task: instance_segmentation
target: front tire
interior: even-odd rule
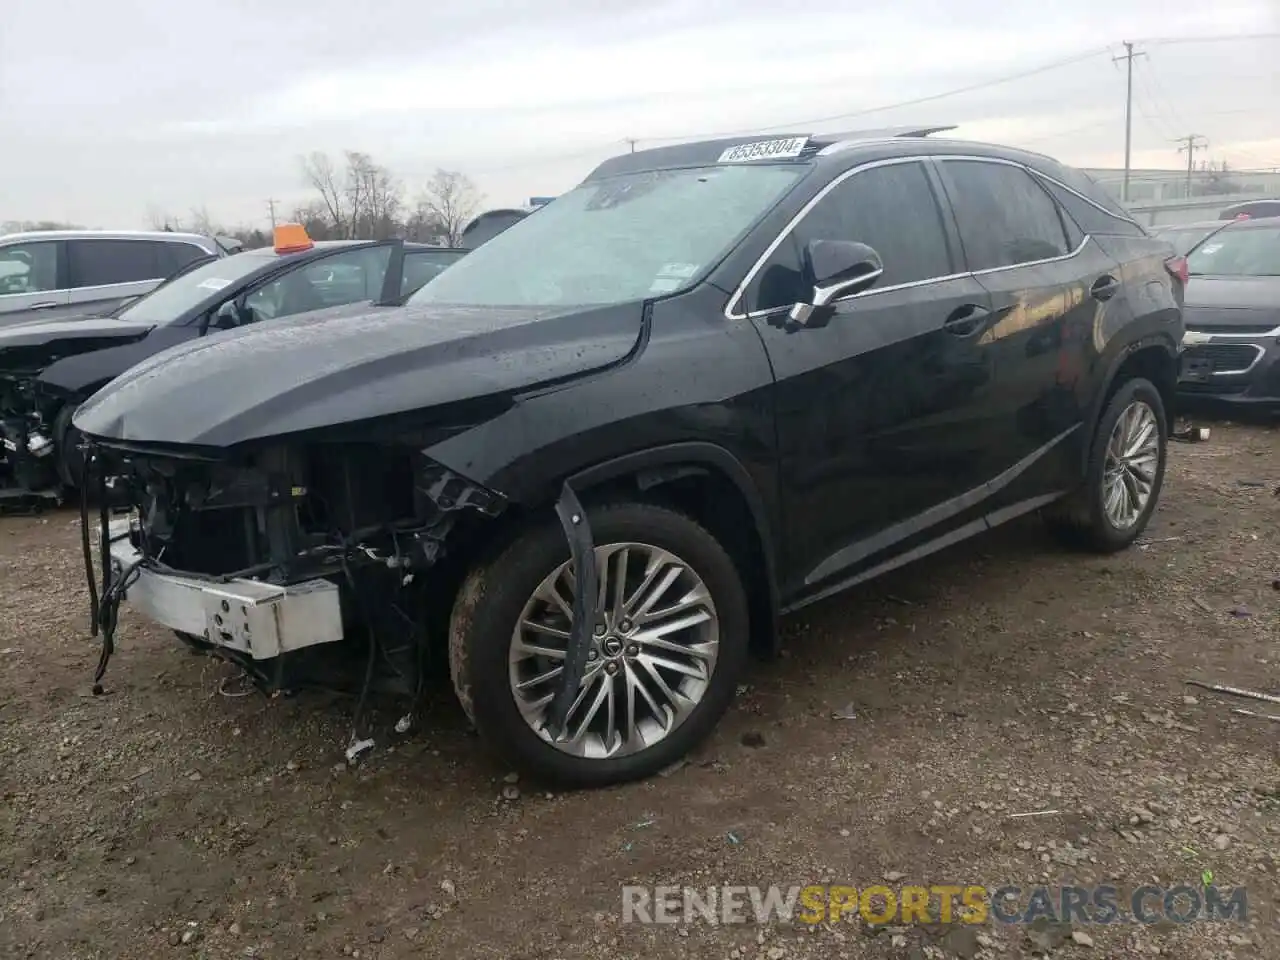
[[[571,624],[573,581],[568,544],[560,527],[550,520],[525,533],[494,560],[471,571],[457,594],[450,625],[450,668],[460,702],[488,744],[520,770],[536,778],[572,786],[599,786],[650,776],[677,760],[708,735],[730,704],[747,657],[749,622],[747,599],[736,566],[719,542],[693,519],[662,506],[625,501],[588,509],[600,582],[598,619],[583,680],[565,735],[556,741],[546,727],[548,705],[557,687]]]
[[[1144,532],[1160,498],[1166,464],[1168,443],[1168,423],[1162,397],[1153,383],[1143,378],[1133,378],[1120,385],[1105,408],[1092,441],[1085,486],[1046,514],[1049,525],[1066,543],[1110,554],[1128,547]]]
[[[77,400],[66,404],[59,412],[54,423],[54,437],[56,445],[57,469],[60,482],[66,490],[79,491],[84,483],[84,460],[78,446],[81,436],[71,423],[72,418],[79,404]]]

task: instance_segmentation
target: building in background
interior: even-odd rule
[[[1239,202],[1280,197],[1280,168],[1269,170],[1241,170],[1204,168],[1191,171],[1172,169],[1134,169],[1130,171],[1128,207],[1138,221],[1149,226],[1184,223],[1215,219],[1222,209]],[[1117,198],[1121,197],[1124,175],[1123,169],[1095,168],[1085,171]]]

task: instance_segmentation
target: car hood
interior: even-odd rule
[[[27,322],[0,328],[0,372],[38,372],[63,357],[95,351],[144,337],[153,329],[152,325],[136,324],[100,316],[86,316]]]
[[[1189,305],[1210,307],[1273,308],[1280,307],[1280,276],[1240,277],[1231,276],[1193,275],[1187,285],[1185,303]]]
[[[92,436],[131,442],[229,447],[243,442],[428,409],[455,402],[507,393],[586,374],[624,360],[637,346],[644,321],[642,302],[599,308],[533,308],[422,306],[336,308],[206,337],[163,351],[127,371],[80,406],[74,420],[77,429]]]

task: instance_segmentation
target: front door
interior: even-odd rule
[[[784,590],[796,600],[855,574],[859,569],[980,518],[983,483],[1002,468],[990,438],[997,433],[991,397],[994,373],[990,346],[981,339],[990,318],[990,296],[960,265],[958,244],[939,200],[939,185],[920,161],[894,161],[857,170],[832,187],[777,248],[746,290],[746,306],[773,362],[781,484],[787,532]],[[857,240],[876,249],[885,271],[874,287],[836,304],[834,316],[821,328],[786,329],[786,310],[798,300],[808,300],[814,278],[805,276],[803,249],[814,239]]]

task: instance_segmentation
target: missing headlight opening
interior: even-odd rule
[[[422,576],[447,556],[447,545],[506,509],[505,499],[433,462],[414,447],[370,443],[272,446],[245,453],[204,458],[180,451],[92,443],[86,458],[96,492],[99,583],[95,579],[88,492],[82,500],[83,547],[90,592],[92,633],[101,635],[102,651],[94,681],[94,694],[102,693],[102,678],[113,651],[119,605],[126,599],[153,620],[172,628],[191,646],[239,665],[262,691],[270,693],[314,687],[345,691],[359,697],[349,757],[371,744],[361,728],[368,696],[374,691],[409,698],[415,715],[429,666],[431,622],[433,577]]]

